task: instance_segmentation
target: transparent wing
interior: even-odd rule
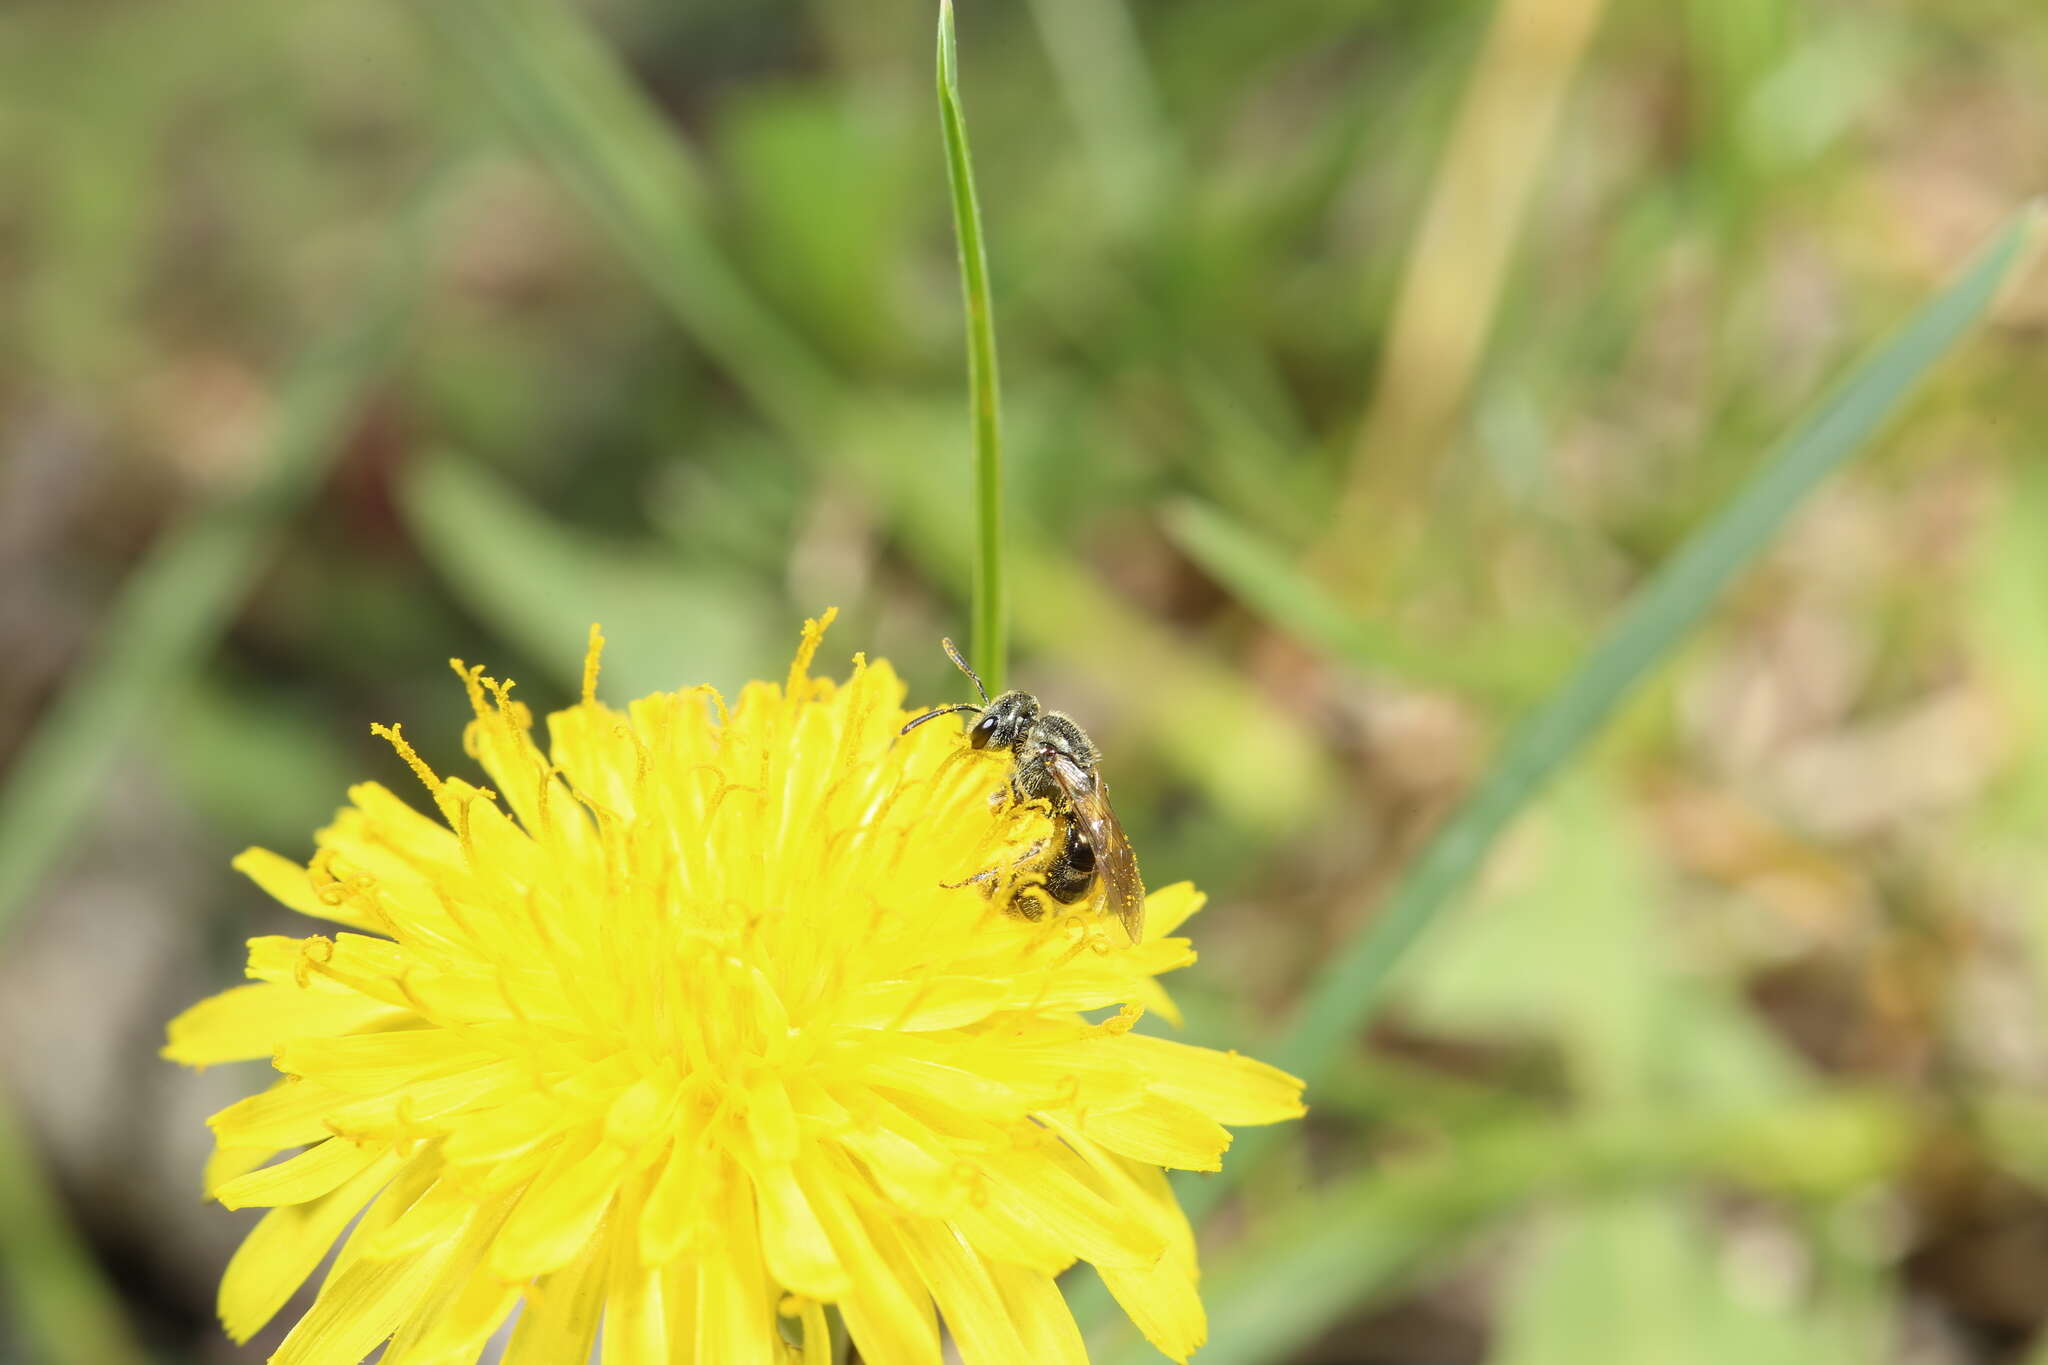
[[[1120,921],[1134,945],[1142,939],[1145,893],[1135,855],[1109,801],[1107,789],[1097,773],[1056,752],[1048,755],[1048,766],[1067,799],[1072,814],[1096,854],[1098,880],[1106,892],[1105,909]]]

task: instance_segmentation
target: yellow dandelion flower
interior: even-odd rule
[[[1091,1261],[1148,1339],[1180,1361],[1204,1340],[1193,1240],[1161,1169],[1215,1170],[1230,1139],[1222,1124],[1268,1123],[1301,1114],[1299,1082],[1261,1063],[1130,1031],[1141,1011],[1173,1012],[1155,977],[1194,960],[1178,929],[1202,901],[1186,883],[1150,895],[1142,944],[1086,909],[1026,922],[964,877],[1012,862],[1050,831],[1042,810],[990,811],[1005,758],[973,751],[945,724],[899,736],[905,689],[887,664],[856,661],[847,683],[808,676],[825,622],[810,622],[786,684],[749,683],[731,709],[709,688],[654,695],[617,712],[596,701],[597,632],[580,704],[550,716],[545,752],[509,686],[456,663],[476,712],[465,743],[494,788],[432,773],[394,728],[384,732],[430,792],[435,820],[375,783],[357,786],[306,866],[254,849],[235,864],[279,901],[338,930],[251,940],[246,983],[193,1007],[170,1024],[166,1056],[191,1065],[270,1057],[283,1078],[215,1115],[207,1191],[228,1207],[268,1207],[225,1271],[218,1307],[228,1333],[244,1341],[268,1322],[343,1239],[315,1300],[272,1359],[308,1365],[356,1363],[386,1342],[384,1365],[469,1362],[517,1311],[507,1362],[585,1361],[600,1333],[605,1365],[828,1361],[828,1304],[870,1365],[938,1365],[943,1324],[967,1363],[1084,1361],[1083,1343],[1053,1279],[1078,1260]]]

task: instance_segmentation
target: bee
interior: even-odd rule
[[[942,715],[971,712],[981,717],[966,732],[971,748],[1009,750],[1013,759],[1007,794],[1018,802],[1045,801],[1055,820],[1055,854],[1038,877],[1037,885],[1061,905],[1083,902],[1099,884],[1107,891],[1104,909],[1121,923],[1133,944],[1141,941],[1145,893],[1134,852],[1110,804],[1107,788],[1098,771],[1099,750],[1072,718],[1043,708],[1033,695],[1012,689],[991,700],[982,681],[949,638],[941,641],[949,658],[976,686],[983,704],[960,703],[936,708],[905,723],[900,734]],[[1021,891],[1011,906],[1027,919],[1039,919],[1044,908],[1029,891]]]

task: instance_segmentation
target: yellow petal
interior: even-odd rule
[[[1222,1123],[1237,1125],[1272,1123],[1301,1116],[1305,1111],[1300,1099],[1305,1083],[1270,1065],[1232,1052],[1221,1052],[1130,1031],[1113,1042],[1148,1079],[1149,1088],[1159,1094],[1190,1105]]]
[[[1005,1212],[963,1201],[948,1214],[952,1223],[984,1259],[1034,1271],[1047,1276],[1058,1276],[1074,1264],[1077,1258],[1068,1247],[1040,1226]]]
[[[802,1326],[802,1352],[801,1365],[832,1365],[833,1348],[830,1329],[823,1305],[815,1301],[808,1301],[803,1306],[801,1318]]]
[[[281,1047],[276,1058],[277,1069],[352,1095],[378,1095],[433,1076],[479,1067],[496,1059],[454,1031],[430,1027],[321,1038],[300,1038]]]
[[[805,1191],[828,1233],[840,1260],[854,1280],[853,1291],[838,1302],[848,1328],[864,1359],[899,1365],[939,1365],[939,1335],[928,1295],[903,1261],[903,1253],[879,1221],[866,1218],[847,1195],[863,1183],[848,1164],[823,1172],[816,1185]]]
[[[668,1330],[669,1317],[666,1305],[671,1280],[661,1267],[642,1264],[637,1252],[637,1206],[623,1201],[618,1215],[612,1222],[609,1240],[611,1248],[605,1299],[600,1365],[669,1365],[678,1357]]]
[[[407,1343],[403,1354],[388,1358],[379,1365],[474,1365],[488,1341],[497,1332],[518,1302],[524,1285],[499,1281],[482,1272],[480,1264],[483,1248],[478,1246],[470,1271],[450,1280],[445,1295],[434,1303],[415,1340]]]
[[[582,1254],[526,1290],[526,1304],[500,1365],[581,1365],[589,1360],[602,1313],[608,1256],[602,1242],[595,1242]]]
[[[1011,1152],[983,1167],[993,1209],[1046,1232],[1081,1258],[1099,1265],[1131,1266],[1151,1264],[1164,1248],[1163,1238],[1105,1197],[1095,1176],[1065,1147],[1049,1141],[1035,1150]]]
[[[966,1365],[1000,1365],[1031,1360],[984,1262],[949,1228],[935,1220],[911,1219],[900,1221],[896,1228],[915,1268],[931,1292]]]
[[[988,1268],[1025,1347],[1019,1359],[1037,1365],[1088,1365],[1085,1343],[1065,1300],[1051,1276],[1015,1266],[991,1263]]]
[[[333,1132],[356,1135],[375,1133],[417,1137],[421,1127],[455,1112],[490,1107],[531,1086],[530,1074],[517,1062],[509,1060],[417,1080],[403,1088],[371,1096],[341,1095],[312,1081],[302,1082],[332,1096],[327,1121]]]
[[[300,913],[361,929],[376,930],[380,927],[364,916],[361,910],[343,897],[324,898],[307,869],[268,850],[252,847],[237,855],[231,865],[282,904]]]
[[[1078,1132],[1069,1122],[1057,1116],[1047,1116],[1044,1121],[1091,1170],[1108,1198],[1126,1211],[1128,1216],[1148,1227],[1168,1253],[1178,1254],[1192,1266],[1196,1261],[1196,1248],[1192,1229],[1179,1205],[1163,1169],[1113,1153]]]
[[[419,1300],[398,1327],[380,1360],[381,1365],[474,1365],[483,1341],[511,1308],[505,1288],[482,1271],[484,1256],[508,1212],[505,1202],[482,1203],[452,1199],[445,1178],[439,1178],[405,1212],[387,1226],[372,1232],[361,1253],[366,1260],[410,1255],[431,1245],[452,1245],[455,1249],[441,1267],[434,1288]]]
[[[419,1254],[434,1245],[456,1240],[479,1211],[489,1212],[501,1225],[506,1210],[494,1206],[510,1201],[491,1201],[442,1176],[398,1217],[366,1239],[360,1254],[369,1259],[388,1259]]]
[[[852,1290],[852,1280],[839,1263],[823,1227],[804,1194],[793,1167],[783,1166],[765,1168],[753,1176],[764,1256],[773,1276],[787,1289],[816,1299],[835,1300]]]
[[[737,1177],[727,1169],[726,1158],[713,1155],[708,1148],[679,1138],[659,1165],[659,1172],[640,1215],[639,1244],[642,1259],[651,1264],[662,1264],[714,1235],[703,1230],[726,1181]]]
[[[526,1189],[491,1251],[491,1271],[505,1279],[524,1279],[561,1268],[585,1249],[616,1193],[625,1167],[625,1154],[612,1145],[585,1140],[564,1142]]]
[[[363,832],[371,837],[364,841],[388,848],[413,865],[460,866],[461,853],[458,839],[448,827],[421,812],[379,782],[366,782],[349,787],[347,795],[365,821]]]
[[[162,1057],[191,1066],[270,1057],[281,1044],[301,1037],[341,1035],[405,1018],[407,1013],[384,1003],[353,994],[303,989],[289,983],[261,982],[234,987],[188,1008],[170,1022]]]
[[[415,1152],[401,1164],[377,1199],[365,1210],[343,1242],[328,1275],[330,1282],[363,1257],[386,1230],[398,1223],[432,1187],[439,1172],[433,1152],[429,1149]],[[441,1244],[438,1249],[453,1252],[453,1242]]]
[[[306,1203],[275,1208],[257,1223],[229,1262],[219,1290],[218,1311],[227,1333],[237,1342],[247,1341],[285,1304],[330,1252],[335,1240],[399,1165],[399,1158],[388,1152],[333,1192]]]
[[[1162,937],[1172,934],[1205,905],[1207,896],[1194,888],[1191,882],[1184,881],[1150,891],[1146,901],[1145,916],[1149,936]]]
[[[862,1125],[840,1135],[840,1145],[857,1155],[887,1198],[907,1210],[953,1221],[981,1254],[1056,1275],[1077,1259],[1067,1245],[1035,1221],[1021,1219],[988,1201],[984,1179],[971,1163],[962,1162],[944,1140],[894,1106],[871,1099]],[[977,1147],[1001,1141],[1001,1131],[991,1128]]]
[[[951,1106],[993,1116],[1015,1116],[1042,1097],[1008,1083],[1007,1079],[983,1075],[953,1061],[945,1045],[919,1045],[913,1037],[885,1034],[876,1036],[872,1054],[862,1069],[862,1078],[869,1084],[910,1096],[943,1101]]]
[[[1076,1111],[1072,1122],[1078,1130],[1110,1150],[1135,1159],[1171,1169],[1209,1171],[1220,1170],[1222,1154],[1231,1141],[1228,1131],[1197,1109],[1155,1095],[1116,1109],[1087,1109]]]
[[[311,1309],[292,1329],[271,1359],[272,1365],[327,1365],[358,1361],[390,1336],[421,1300],[438,1291],[438,1273],[455,1248],[443,1243],[415,1257],[387,1261],[359,1260],[334,1272],[322,1288]]]
[[[1193,1266],[1177,1253],[1168,1253],[1151,1266],[1143,1268],[1097,1267],[1103,1280],[1120,1305],[1150,1343],[1170,1358],[1183,1363],[1206,1341],[1206,1317],[1196,1289],[1196,1278]]]
[[[387,1149],[362,1146],[339,1137],[330,1138],[286,1160],[255,1170],[223,1183],[214,1196],[228,1209],[299,1204],[329,1193],[381,1159]]]
[[[785,1164],[794,1159],[799,1151],[801,1132],[787,1088],[777,1078],[765,1077],[748,1090],[746,1110],[748,1129],[757,1149],[765,1160]]]
[[[410,1008],[411,1002],[399,984],[410,966],[404,950],[388,940],[346,933],[332,937],[316,936],[301,939],[282,936],[262,936],[250,939],[246,974],[256,980],[295,984],[303,988],[322,983],[354,990],[400,1008]]]
[[[213,1198],[222,1185],[263,1165],[277,1155],[277,1150],[266,1147],[255,1148],[218,1146],[209,1156],[202,1173],[202,1188],[207,1198]]]
[[[849,994],[841,1021],[846,1027],[915,1032],[958,1028],[976,1022],[1012,1004],[1015,986],[1001,977],[935,976],[899,978],[868,983]]]
[[[318,1083],[287,1078],[210,1116],[207,1121],[221,1147],[256,1148],[274,1152],[287,1147],[323,1140],[332,1135],[325,1118],[345,1097]]]
[[[1070,1021],[1061,1020],[1065,1028],[1042,1030],[1025,1024],[996,1026],[988,1033],[957,1041],[953,1064],[1002,1077],[1031,1107],[1118,1108],[1138,1101],[1145,1091],[1147,1077],[1116,1045],[1121,1038],[1091,1029],[1075,1034]],[[1039,1044],[1039,1035],[1052,1040]]]
[[[718,1362],[733,1365],[774,1365],[780,1350],[774,1325],[774,1301],[764,1276],[751,1199],[739,1181],[729,1183],[721,1199],[716,1226],[722,1243],[713,1251],[697,1258],[698,1309],[695,1359],[702,1365]]]
[[[1184,1022],[1182,1011],[1164,987],[1155,979],[1148,977],[1138,980],[1130,1002],[1142,1007],[1147,1014],[1157,1015],[1176,1029],[1181,1027]]]
[[[557,1137],[569,1118],[560,1099],[546,1094],[526,1094],[494,1107],[468,1115],[461,1127],[449,1135],[443,1154],[452,1166],[480,1166],[501,1164]]]

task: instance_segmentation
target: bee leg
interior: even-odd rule
[[[1044,903],[1036,896],[1027,891],[1018,893],[1012,900],[1009,907],[1011,912],[1030,922],[1036,922],[1042,919],[1045,913]]]
[[[972,885],[982,884],[984,896],[992,895],[994,888],[992,884],[1001,869],[989,868],[956,882],[939,882],[941,889],[960,889]]]
[[[997,880],[1007,874],[1013,874],[1018,869],[1038,858],[1046,849],[1046,841],[1041,839],[1032,844],[1016,859],[1006,867],[994,867],[983,870],[957,882],[939,884],[944,889],[958,889],[971,885],[981,885],[984,896],[992,898],[996,889]]]

